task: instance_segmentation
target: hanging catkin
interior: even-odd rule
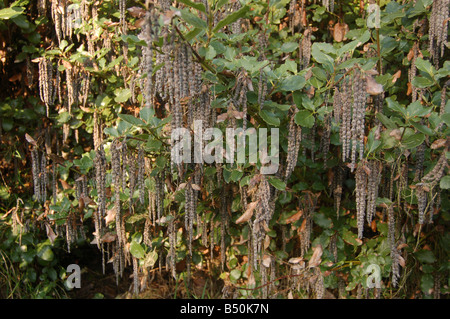
[[[354,76],[353,87],[353,102],[351,130],[352,137],[351,140],[352,145],[351,160],[351,169],[352,173],[356,164],[356,158],[357,148],[359,151],[359,160],[362,160],[364,151],[364,145],[365,129],[364,122],[366,103],[366,81],[359,69]]]
[[[43,204],[46,201],[47,193],[48,176],[47,171],[47,158],[45,152],[42,152],[41,160],[40,173],[40,184],[41,188],[40,195],[40,200]]]
[[[352,111],[351,107],[352,103],[351,98],[352,98],[351,93],[351,89],[352,85],[350,81],[349,76],[343,80],[342,88],[341,92],[342,92],[341,96],[342,102],[342,119],[340,127],[340,138],[342,146],[342,161],[346,162],[349,157],[350,151],[351,129],[351,118]]]
[[[381,164],[375,160],[368,161],[368,167],[371,173],[368,175],[367,188],[367,207],[366,218],[369,225],[372,221],[372,219],[375,215],[376,205],[376,201],[378,197],[378,189],[381,182]]]
[[[34,195],[36,200],[40,202],[41,194],[40,196],[41,191],[41,187],[40,185],[41,181],[39,176],[40,172],[39,152],[38,151],[36,147],[33,147],[32,152],[31,150],[32,168],[33,183],[34,189]]]
[[[284,175],[285,182],[287,182],[294,169],[297,164],[298,155],[302,139],[302,131],[301,127],[295,123],[295,116],[299,109],[295,106],[290,108],[290,118],[288,136],[288,148],[286,162],[285,177]]]
[[[436,67],[437,69],[439,66],[439,58],[442,58],[444,54],[445,44],[447,41],[447,26],[449,19],[449,8],[450,0],[434,0],[432,6],[431,13],[429,21],[429,51],[431,54]]]
[[[365,214],[366,212],[367,183],[368,182],[367,175],[364,165],[366,164],[364,162],[360,162],[357,168],[355,175],[355,179],[356,185],[355,184],[356,196],[357,219],[358,237],[360,239],[362,239],[363,235]]]
[[[397,250],[397,242],[395,238],[395,217],[394,212],[393,205],[388,206],[388,234],[390,249],[390,255],[392,262],[391,268],[392,272],[392,283],[395,288],[398,282],[399,274],[399,254]]]
[[[41,101],[45,103],[46,107],[46,112],[47,118],[49,115],[49,105],[53,103],[51,102],[53,89],[52,83],[53,79],[53,71],[52,62],[42,57],[39,61],[39,90]]]
[[[145,198],[144,188],[145,170],[145,164],[144,151],[142,147],[139,147],[138,154],[137,165],[138,163],[138,170],[137,175],[138,181],[137,181],[139,193],[139,200],[141,204],[144,204]]]

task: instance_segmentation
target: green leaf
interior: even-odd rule
[[[427,78],[418,76],[419,77],[415,77],[412,81],[412,85],[417,88],[426,88],[431,86],[435,83],[433,81]]]
[[[162,142],[158,140],[154,139],[151,137],[150,136],[146,144],[145,145],[145,150],[147,150],[149,152],[154,152],[159,151],[162,145]]]
[[[436,70],[428,60],[424,60],[423,58],[419,57],[418,57],[415,62],[415,66],[420,70],[424,72],[430,76],[432,78]]]
[[[261,117],[267,124],[275,126],[279,126],[280,124],[280,119],[276,117],[273,113],[264,109],[262,109],[258,112]]]
[[[428,250],[421,250],[417,252],[416,251],[415,255],[420,262],[423,263],[427,263],[431,264],[435,262],[436,260],[436,259],[432,251]]]
[[[430,128],[422,124],[415,122],[411,121],[411,124],[420,132],[425,134],[429,136],[431,136],[435,135],[435,132]]]
[[[127,88],[128,89],[119,89],[115,91],[115,93],[116,97],[114,98],[115,102],[119,103],[123,103],[127,101],[131,96],[132,95],[131,90]]]
[[[385,127],[391,130],[393,129],[397,129],[397,125],[389,118],[383,114],[381,113],[377,113],[376,116]]]
[[[442,114],[441,116],[442,122],[443,120],[445,124],[450,127],[450,113],[444,113],[446,114]]]
[[[147,254],[144,261],[144,267],[146,267],[153,268],[155,264],[158,259],[158,254],[155,247],[155,249]]]
[[[313,216],[314,222],[318,225],[323,228],[329,228],[332,224],[332,223],[331,219],[325,216],[325,214],[320,212],[321,213],[315,213]]]
[[[39,244],[37,250],[37,256],[41,259],[49,262],[53,260],[54,258],[54,254],[52,250],[50,245],[46,242]]]
[[[204,4],[200,2],[196,3],[189,0],[180,0],[176,2],[182,3],[188,6],[198,10],[204,13],[206,13],[206,12]]]
[[[421,133],[416,133],[418,134],[412,134],[409,136],[405,138],[401,141],[402,145],[409,149],[412,149],[422,144],[425,139],[425,135]]]
[[[115,137],[119,137],[120,135],[118,131],[115,127],[108,127],[104,129],[104,133],[111,136]]]
[[[181,14],[181,17],[188,23],[196,28],[202,29],[206,29],[207,25],[205,21],[201,19],[197,16],[188,10],[186,9],[182,9],[184,10],[180,10]]]
[[[283,80],[280,88],[285,91],[295,91],[300,90],[305,86],[306,82],[305,78],[303,76],[297,75],[292,75]]]
[[[362,243],[362,241],[356,237],[358,236],[352,232],[348,230],[345,230],[342,237],[345,242],[354,246],[360,246]]]
[[[154,109],[149,107],[145,107],[141,109],[139,114],[140,118],[146,122],[148,124],[151,120],[153,117],[155,113]]]
[[[308,110],[301,110],[297,112],[294,119],[296,124],[301,126],[303,127],[312,128],[315,122],[315,118],[313,114],[313,113]]]
[[[157,167],[164,168],[167,162],[167,159],[163,156],[158,156],[156,159],[156,163]]]
[[[449,189],[450,187],[450,175],[447,175],[443,177],[440,181],[440,188],[443,189]]]
[[[21,7],[13,7],[15,6],[11,7],[0,10],[0,20],[4,19],[5,20],[13,18],[19,16],[23,11],[24,13],[25,8]]]
[[[224,27],[236,21],[240,18],[244,17],[247,12],[250,8],[249,6],[245,5],[245,6],[238,10],[228,15],[222,20],[218,22],[218,23],[213,30],[213,33],[215,33]]]
[[[238,182],[241,178],[243,176],[243,172],[238,170],[233,170],[231,173],[230,180],[234,182]]]
[[[145,122],[144,122],[140,119],[128,114],[118,114],[119,118],[126,122],[135,126],[145,125]]]
[[[277,189],[281,191],[284,191],[286,188],[286,183],[281,180],[280,179],[275,177],[272,177],[268,179],[268,182]]]
[[[378,149],[378,148],[381,144],[381,141],[375,139],[375,135],[376,127],[374,127],[369,133],[367,140],[367,144],[366,147],[368,151],[368,155],[369,154],[373,152]]]
[[[431,112],[431,108],[429,108],[423,107],[420,101],[415,101],[417,102],[414,102],[409,105],[408,106],[406,110],[408,118],[409,117],[416,117],[414,116],[422,117],[430,113]]]
[[[131,241],[130,246],[130,253],[136,258],[140,259],[144,258],[145,254],[144,248],[136,241]]]
[[[285,42],[281,47],[281,49],[280,50],[285,53],[287,53],[292,52],[298,48],[298,43],[294,42]]]
[[[389,97],[385,99],[386,100],[388,108],[389,108],[394,111],[398,112],[403,115],[403,117],[407,118],[406,109],[406,108],[398,103],[398,102]]]
[[[14,123],[13,118],[9,117],[6,117],[2,119],[1,122],[3,130],[8,131],[12,130],[14,126]]]
[[[240,280],[241,275],[241,271],[238,269],[233,269],[230,273],[230,280],[234,282],[238,280],[239,278]]]

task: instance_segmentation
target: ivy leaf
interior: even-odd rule
[[[301,110],[297,112],[294,119],[296,124],[301,126],[303,127],[312,128],[315,122],[315,118],[313,114],[313,113],[308,110]]]

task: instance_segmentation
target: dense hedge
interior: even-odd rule
[[[1,253],[5,260],[0,287],[7,297],[26,295],[60,297],[67,288],[61,286],[67,275],[60,259],[68,260],[84,241],[97,246],[102,255],[103,271],[112,266],[119,282],[127,266],[133,268],[133,293],[138,294],[152,283],[151,268],[168,272],[175,282],[182,282],[195,295],[191,278],[195,272],[204,271],[221,282],[219,296],[273,298],[437,298],[448,294],[449,211],[448,134],[450,122],[448,96],[450,68],[447,44],[449,0],[385,1],[266,1],[248,0],[174,1],[45,1],[18,0],[0,9],[2,87],[0,107],[4,172],[9,177],[2,186]],[[238,146],[244,157],[242,163],[224,160],[219,147],[209,161],[198,161],[198,151],[178,162],[174,154],[176,130],[191,134],[201,121],[203,135],[211,128],[225,136],[228,128],[248,131],[247,149]],[[248,149],[252,146],[264,151],[261,139],[251,139],[267,128],[266,158]],[[28,291],[12,289],[15,282],[26,282]],[[192,139],[190,146],[203,148],[209,142]],[[278,165],[275,171],[266,170],[269,156]]]

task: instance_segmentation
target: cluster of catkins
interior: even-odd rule
[[[381,163],[375,160],[371,160],[367,161],[361,161],[358,165],[355,175],[356,187],[355,185],[356,193],[357,219],[358,231],[358,239],[363,237],[364,224],[365,218],[370,225],[375,214],[376,206],[376,200],[378,197],[378,192],[381,179]]]
[[[343,83],[340,88],[336,87],[334,94],[334,102],[333,106],[334,118],[340,125],[340,138],[342,145],[342,160],[345,162],[350,159],[351,161],[351,171],[353,172],[356,166],[357,153],[359,153],[359,160],[362,160],[364,152],[365,125],[366,93],[366,82],[365,77],[362,72],[356,69],[353,77],[348,76],[343,79]]]
[[[428,217],[428,221],[431,222],[433,215],[434,205],[439,203],[440,188],[438,184],[443,176],[444,176],[446,167],[448,166],[448,163],[445,150],[440,156],[437,161],[435,165],[426,175],[421,178],[420,182],[415,185],[416,189],[416,194],[418,201],[419,224],[424,224],[426,221],[426,213],[429,213]]]
[[[439,64],[439,58],[442,58],[444,54],[445,45],[447,41],[447,27],[449,19],[449,10],[450,0],[434,0],[432,6],[431,13],[429,21],[429,51],[432,55],[434,63],[438,68]]]

